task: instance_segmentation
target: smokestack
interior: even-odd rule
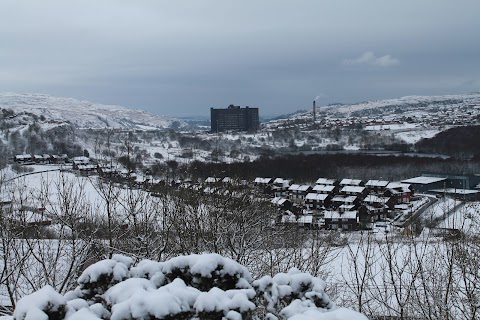
[[[315,124],[316,118],[316,103],[314,99],[313,104],[313,121]]]

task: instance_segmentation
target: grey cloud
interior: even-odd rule
[[[396,58],[395,58],[390,55],[385,55],[378,57],[371,51],[367,51],[358,57],[353,59],[344,59],[343,62],[344,65],[352,65],[365,64],[382,67],[389,67],[398,65],[401,62]]]

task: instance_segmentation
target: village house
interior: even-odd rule
[[[390,181],[380,180],[369,180],[365,185],[370,191],[370,193],[381,194],[383,194],[385,191],[389,182]]]
[[[264,187],[274,182],[272,178],[268,178],[256,177],[254,181],[254,185],[262,187]]]
[[[325,228],[328,230],[338,230],[351,231],[358,230],[359,226],[359,217],[357,211],[350,211],[341,213],[337,211],[325,211],[324,214]]]
[[[356,186],[346,185],[340,190],[340,194],[345,195],[351,195],[359,197],[361,199],[365,198],[369,192],[368,189],[362,186]]]
[[[345,178],[346,179],[342,179],[339,184],[340,187],[349,186],[363,186],[366,184],[361,180],[357,179],[353,179]]]
[[[369,195],[364,198],[366,199],[363,199],[363,203],[372,207],[379,208],[383,209],[384,212],[386,208],[387,209],[392,210],[395,206],[395,200],[391,197],[386,197],[378,196],[373,194],[369,194]]]
[[[276,178],[273,182],[273,186],[272,184],[271,189],[275,197],[287,197],[288,195],[288,190],[291,185],[291,180],[289,180],[281,178]]]
[[[53,164],[63,164],[67,162],[68,160],[68,156],[66,154],[62,154],[60,155],[52,155],[50,161]]]
[[[333,185],[315,185],[312,190],[316,193],[323,194],[335,195],[338,191],[338,187]]]
[[[300,215],[297,219],[297,223],[299,227],[301,227],[311,229],[313,226],[314,217],[311,215]]]
[[[37,164],[43,164],[45,163],[45,159],[42,155],[38,155],[36,154],[34,155],[33,156],[33,161]]]
[[[342,212],[358,208],[360,204],[360,199],[356,196],[352,196],[336,195],[332,200],[332,207]]]
[[[307,194],[311,192],[312,188],[310,185],[305,185],[293,184],[288,188],[290,200],[295,203],[303,203]]]
[[[305,198],[305,203],[307,208],[313,210],[319,210],[324,209],[330,207],[331,201],[331,195],[327,194],[312,193],[308,193]]]
[[[387,185],[385,192],[384,190],[384,196],[394,198],[396,204],[407,203],[409,203],[413,194],[413,187],[409,184],[398,182],[392,182]]]
[[[316,180],[316,185],[324,185],[339,186],[339,181],[335,179],[320,178]]]
[[[278,207],[278,209],[282,211],[286,211],[291,209],[292,205],[291,201],[285,198],[280,197],[276,197],[271,200],[271,203]]]
[[[51,163],[52,157],[51,155],[47,154],[43,154],[44,163],[49,164]]]
[[[22,164],[23,162],[23,164],[27,163],[31,163],[32,161],[32,156],[29,154],[24,154],[20,155],[15,155],[14,158],[14,162]]]
[[[78,165],[76,169],[77,170],[78,170],[80,174],[85,175],[89,175],[97,172],[97,165],[93,164],[87,164],[85,165]]]
[[[78,156],[80,157],[74,157],[72,160],[72,169],[75,170],[79,170],[79,166],[85,166],[90,164],[90,160],[88,157],[82,156]]]

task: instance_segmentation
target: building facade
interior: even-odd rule
[[[245,109],[238,106],[231,105],[226,108],[221,109],[217,109],[211,108],[211,132],[234,131],[248,131],[253,132],[258,131],[260,125],[258,108],[249,108],[248,105]]]

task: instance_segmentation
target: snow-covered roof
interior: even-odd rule
[[[291,180],[280,178],[276,178],[273,182],[274,185],[281,187],[286,187],[290,186]]]
[[[347,185],[341,189],[341,192],[348,193],[362,193],[365,189],[365,187],[363,187]]]
[[[80,157],[74,157],[72,160],[76,162],[88,162],[91,160],[87,157],[83,156],[78,156]]]
[[[287,189],[290,191],[294,191],[299,190],[297,189],[301,186],[298,184],[293,184]]]
[[[313,187],[313,189],[314,191],[319,192],[332,192],[335,188],[335,186],[331,185],[320,185],[318,184]]]
[[[362,180],[356,179],[343,179],[342,181],[341,179],[340,185],[344,185],[359,186],[362,182]]]
[[[270,178],[266,178],[258,177],[256,178],[255,178],[254,182],[260,184],[266,184],[270,183],[272,179]]]
[[[446,179],[446,178],[433,177],[419,176],[420,177],[416,177],[401,181],[402,183],[419,184],[429,184],[447,180]]]
[[[274,197],[271,201],[271,203],[278,205],[282,205],[287,201],[289,200],[281,197]]]
[[[311,224],[313,220],[313,216],[311,215],[302,215],[298,217],[297,222],[300,223],[304,223]]]
[[[369,180],[365,185],[365,186],[370,187],[386,187],[389,183],[389,181],[381,180]]]
[[[349,203],[353,203],[356,199],[358,197],[354,196],[344,196],[338,195],[333,198],[334,203],[335,202],[340,202]]]
[[[273,182],[275,184],[283,184],[284,180],[283,178],[275,178]]]
[[[399,182],[390,182],[387,186],[386,188],[389,189],[400,189],[404,192],[408,192],[412,190],[408,189],[410,188],[410,184]]]
[[[288,189],[290,191],[306,191],[310,188],[312,188],[308,185],[304,185],[295,184],[291,185]]]
[[[367,195],[364,200],[364,202],[371,203],[384,203],[388,202],[390,198],[386,197],[381,197],[374,195]]]
[[[219,178],[212,177],[208,177],[205,179],[205,183],[215,183],[219,181],[221,179]]]
[[[310,193],[308,194],[307,194],[305,199],[307,200],[324,201],[330,195],[326,194]]]
[[[336,180],[332,179],[323,178],[319,178],[316,182],[316,184],[321,185],[332,185],[334,184]]]
[[[23,154],[21,155],[16,155],[15,157],[18,159],[31,159],[31,155],[29,154]]]
[[[347,211],[342,213],[337,211],[325,211],[324,214],[324,218],[327,219],[345,219],[343,218],[350,219],[356,219],[358,214],[358,212],[356,211]]]

